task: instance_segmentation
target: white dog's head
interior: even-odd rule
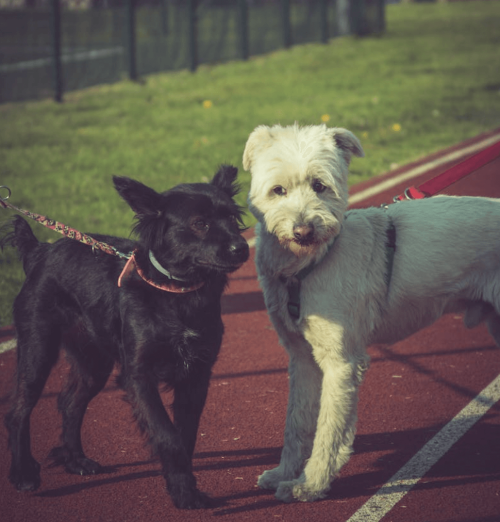
[[[253,131],[247,142],[243,157],[243,165],[252,175],[249,197],[249,208],[266,230],[277,237],[281,245],[299,256],[316,254],[318,250],[339,234],[348,201],[347,174],[352,154],[362,157],[364,153],[360,142],[350,131],[340,128],[328,128],[324,125],[300,127],[296,124],[288,127],[277,125],[272,127],[260,126]]]

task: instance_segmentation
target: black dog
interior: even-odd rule
[[[168,490],[176,507],[189,509],[208,507],[209,497],[197,489],[192,469],[192,459],[200,417],[205,403],[212,368],[220,349],[223,333],[220,299],[227,282],[227,274],[237,269],[249,258],[248,246],[242,235],[241,209],[232,199],[238,191],[235,167],[222,166],[210,183],[183,184],[161,194],[136,181],[123,177],[113,177],[115,188],[136,214],[138,241],[106,236],[91,235],[125,253],[136,252],[124,271],[125,259],[94,251],[89,246],[66,238],[51,244],[38,242],[26,221],[18,216],[13,219],[14,230],[1,243],[18,247],[27,278],[14,304],[14,319],[17,332],[18,354],[17,378],[12,407],[6,418],[12,462],[9,478],[18,490],[31,491],[40,486],[40,467],[30,451],[30,415],[41,394],[50,372],[57,360],[61,345],[65,348],[72,367],[67,384],[59,397],[58,405],[62,415],[62,446],[53,449],[50,456],[68,472],[82,475],[99,473],[102,469],[98,463],[86,457],[82,447],[80,429],[88,403],[104,386],[116,361],[121,367],[118,383],[125,391],[138,424],[161,463]],[[163,407],[158,387],[162,382],[174,389],[174,424]]]

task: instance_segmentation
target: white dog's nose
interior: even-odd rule
[[[293,231],[294,237],[297,241],[301,242],[305,242],[310,241],[313,237],[314,233],[314,229],[312,225],[299,225],[294,227]]]

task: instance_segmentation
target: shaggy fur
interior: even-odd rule
[[[465,311],[465,325],[472,328],[485,319],[496,344],[500,344],[500,202],[494,199],[463,197],[437,197],[425,200],[399,202],[388,207],[346,211],[348,201],[347,178],[351,155],[364,156],[361,144],[352,133],[344,129],[322,126],[257,127],[248,139],[243,158],[244,168],[252,173],[249,207],[258,220],[256,265],[268,312],[281,341],[289,355],[290,390],[282,456],[278,467],[263,473],[257,482],[261,488],[276,489],[276,497],[284,501],[311,501],[325,496],[332,481],[351,455],[355,430],[358,390],[369,361],[366,348],[370,343],[393,343],[432,323],[446,312]],[[315,268],[300,283],[300,316],[296,320],[288,313],[289,287],[297,283],[298,271],[315,263]],[[392,269],[387,245],[391,224],[395,227],[396,247]]]
[[[135,250],[137,265],[154,284],[182,287],[203,285],[190,293],[173,293],[156,288],[143,280],[135,270],[118,288],[117,282],[126,260],[100,252],[94,253],[90,247],[69,239],[61,239],[53,244],[39,243],[25,220],[18,216],[13,220],[14,232],[4,238],[2,246],[10,242],[19,249],[27,278],[13,306],[18,350],[17,379],[11,409],[6,418],[12,461],[9,479],[19,491],[32,491],[40,486],[40,466],[30,452],[30,417],[63,345],[72,367],[67,383],[59,398],[58,405],[62,415],[62,445],[52,450],[51,457],[68,472],[83,475],[99,473],[102,466],[86,456],[81,443],[80,430],[88,403],[105,385],[115,363],[122,368],[117,384],[125,391],[138,424],[161,463],[168,490],[176,507],[189,509],[207,507],[210,499],[197,489],[192,469],[192,459],[199,421],[206,399],[212,367],[218,355],[223,333],[220,299],[229,274],[249,258],[248,245],[241,235],[241,210],[232,199],[238,190],[235,183],[237,168],[223,165],[210,184],[182,184],[161,194],[136,181],[122,177],[114,177],[115,188],[136,213],[138,241],[106,236],[92,236],[114,246],[125,253]],[[174,425],[163,406],[158,387],[162,384],[174,389]],[[155,268],[149,256],[151,251],[162,272]]]

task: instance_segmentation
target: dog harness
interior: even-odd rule
[[[289,314],[294,320],[298,320],[300,316],[300,293],[301,283],[323,260],[334,245],[335,241],[329,246],[324,257],[317,263],[313,263],[299,271],[299,272],[290,278],[280,276],[280,281],[286,285],[288,293],[288,301],[287,306]]]
[[[300,294],[301,282],[321,263],[333,246],[334,242],[329,246],[327,253],[318,263],[314,263],[306,267],[290,278],[286,278],[280,275],[280,281],[286,285],[288,293],[288,300],[287,307],[289,314],[294,321],[300,319]],[[392,272],[396,247],[396,229],[391,219],[389,217],[389,225],[386,232],[386,271],[385,275],[387,288],[389,288]]]
[[[150,285],[156,288],[173,293],[185,293],[197,290],[203,286],[203,282],[190,286],[179,286],[175,281],[181,283],[185,282],[169,273],[156,259],[152,251],[149,251],[149,258],[156,269],[161,273],[167,276],[172,282],[168,284],[159,285],[147,278],[136,262],[135,257],[136,251],[125,253],[121,252],[113,246],[106,243],[98,241],[90,236],[59,222],[42,215],[31,212],[20,208],[7,201],[11,195],[11,191],[9,187],[0,185],[0,189],[4,189],[9,193],[5,196],[0,198],[0,207],[13,209],[48,228],[57,232],[71,239],[75,240],[92,247],[92,251],[101,250],[107,254],[116,256],[122,259],[128,260],[118,279],[118,286],[120,287],[123,281],[130,276],[134,269],[135,269],[141,278]]]

